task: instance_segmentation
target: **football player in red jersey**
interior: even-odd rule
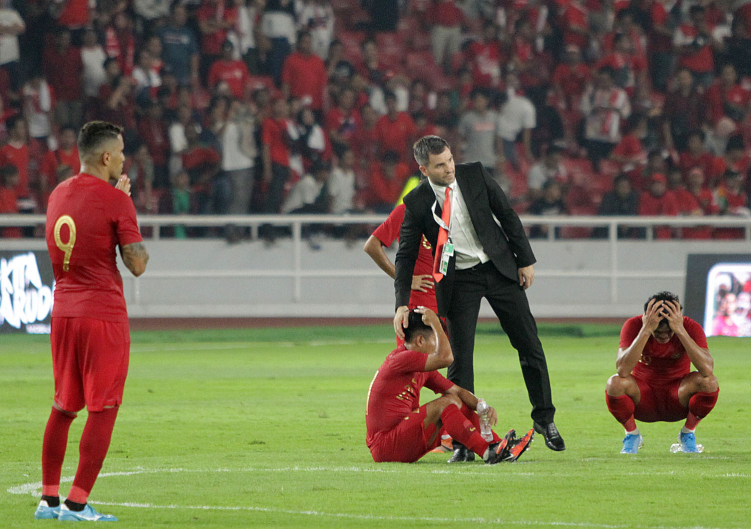
[[[404,327],[405,343],[390,353],[375,375],[368,392],[366,413],[367,435],[366,441],[375,462],[415,462],[440,444],[440,434],[443,429],[490,464],[506,461],[515,461],[528,447],[534,435],[534,429],[517,440],[513,429],[502,439],[491,430],[492,440],[486,441],[482,436],[479,416],[475,412],[478,400],[472,393],[454,384],[437,372],[454,362],[451,347],[438,317],[431,309],[420,307],[409,312],[408,327]],[[424,386],[443,396],[422,406],[419,402],[420,390]],[[497,412],[491,407],[488,411],[488,424],[494,426],[497,422]]]
[[[365,243],[364,250],[382,270],[393,279],[395,275],[395,267],[384,251],[383,247],[389,247],[398,238],[404,215],[405,208],[404,204],[399,204],[389,215],[387,219],[377,228]],[[431,245],[423,235],[412,281],[412,291],[409,308],[413,309],[419,306],[425,306],[437,312],[437,308],[432,274],[433,264],[433,257]]]
[[[628,319],[621,330],[620,345],[616,362],[617,373],[608,380],[606,388],[606,399],[609,410],[626,431],[621,453],[635,454],[644,442],[634,419],[646,422],[666,421],[671,422],[686,420],[679,436],[679,442],[670,450],[694,453],[704,450],[696,442],[694,431],[697,425],[715,406],[719,390],[718,380],[713,373],[713,360],[708,348],[705,333],[698,323],[682,314],[682,309],[677,296],[665,291],[651,296],[645,305],[644,314]],[[692,363],[697,371],[691,371]]]
[[[130,340],[128,318],[121,276],[116,265],[116,247],[120,247],[123,263],[134,276],[140,276],[145,270],[149,257],[143,243],[137,223],[135,207],[130,197],[130,180],[121,172],[124,162],[122,128],[105,122],[97,121],[85,124],[77,137],[82,173],[59,184],[50,196],[47,213],[46,239],[56,282],[51,328],[51,341],[55,389],[54,404],[44,435],[42,462],[42,498],[34,517],[79,521],[116,521],[115,516],[98,514],[87,502],[108,450],[127,375]],[[60,474],[66,450],[69,427],[79,411],[88,408],[88,418],[81,438],[79,466],[65,503],[60,506],[59,495]]]

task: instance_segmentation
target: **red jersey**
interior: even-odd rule
[[[199,22],[204,22],[212,20],[229,22],[233,25],[238,19],[239,12],[237,7],[226,7],[224,0],[214,4],[203,2],[196,12],[196,17]],[[220,55],[223,43],[227,40],[228,31],[224,29],[220,29],[212,33],[203,35],[201,40],[203,53],[207,55]]]
[[[413,120],[409,114],[405,112],[399,112],[393,121],[388,114],[381,117],[377,122],[375,128],[376,140],[380,147],[380,151],[382,154],[392,150],[399,155],[400,161],[405,162],[409,161],[406,153],[411,153],[411,146],[417,132],[417,128]]]
[[[116,247],[141,242],[142,238],[137,224],[135,207],[130,197],[97,177],[83,173],[61,183],[51,194],[47,210],[46,239],[55,279],[53,317],[83,317],[116,322],[128,322],[122,279],[116,264]]]
[[[675,334],[668,343],[662,344],[658,342],[651,335],[644,347],[641,358],[631,373],[650,384],[664,384],[683,377],[690,373],[691,363],[683,345]],[[642,327],[642,316],[635,316],[626,321],[621,331],[620,348],[625,349],[633,343]],[[684,316],[683,321],[684,328],[699,347],[708,348],[706,336],[701,326],[693,320]]]
[[[290,152],[287,142],[287,120],[277,120],[271,117],[266,117],[262,123],[262,145],[269,145],[271,160],[272,162],[282,166],[289,167],[290,162],[289,158]]]
[[[208,81],[209,88],[213,89],[221,82],[226,82],[233,96],[238,99],[243,99],[245,86],[249,83],[250,77],[247,67],[243,61],[237,60],[226,61],[220,60],[213,63],[210,69]]]
[[[437,393],[444,393],[455,385],[436,371],[424,372],[428,354],[407,350],[404,344],[390,353],[375,375],[368,392],[366,412],[367,437],[366,442],[368,447],[373,446],[375,436],[379,433],[389,431],[395,427],[408,415],[420,407],[419,400],[420,392],[423,386]]]
[[[282,82],[289,86],[291,96],[302,100],[303,105],[308,106],[314,110],[321,110],[323,106],[323,99],[328,79],[326,67],[323,61],[317,55],[311,54],[306,56],[299,52],[295,52],[288,56],[284,63],[282,73]]]
[[[372,234],[385,246],[389,247],[399,238],[401,225],[404,219],[405,205],[400,203],[391,213],[388,217]],[[423,234],[413,275],[431,275],[433,268],[433,258],[432,247]],[[422,306],[428,307],[437,313],[437,304],[434,290],[431,289],[427,292],[423,292],[412,289],[411,294],[409,308],[411,309]]]
[[[567,100],[568,106],[571,107],[573,102],[577,104],[585,90],[587,85],[592,80],[592,75],[589,67],[583,63],[579,63],[575,65],[565,64],[565,63],[557,66],[553,73],[552,79],[552,83],[560,88]]]
[[[352,139],[358,129],[362,127],[362,120],[358,111],[354,109],[347,114],[345,111],[338,107],[330,109],[326,116],[325,122],[327,133],[335,132],[339,134],[343,140],[349,143]]]
[[[586,49],[588,41],[587,37],[571,31],[570,28],[575,28],[586,31],[588,30],[588,13],[586,7],[572,3],[567,4],[561,16],[559,14],[559,24],[563,31],[563,38],[566,45],[575,44],[582,50]]]
[[[65,26],[71,28],[78,28],[86,26],[90,22],[89,0],[71,0],[66,3],[56,22],[61,26]]]

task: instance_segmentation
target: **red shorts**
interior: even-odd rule
[[[128,322],[111,322],[88,318],[53,317],[51,323],[51,338],[53,367],[55,383],[55,404],[64,411],[76,412],[86,407],[91,412],[101,411],[105,408],[120,405],[128,369],[130,340]]]
[[[425,429],[424,422],[426,415],[426,405],[424,405],[407,416],[395,427],[389,431],[377,433],[374,437],[374,442],[370,447],[371,453],[375,462],[399,462],[410,463],[418,460],[431,450],[440,445],[442,436],[436,434],[432,444],[430,441],[437,429],[437,424],[431,424]]]
[[[635,408],[634,419],[644,422],[673,422],[685,419],[688,414],[688,407],[684,408],[678,397],[678,391],[683,378],[676,379],[664,384],[650,384],[638,377],[634,377],[638,385],[641,396],[639,404]]]

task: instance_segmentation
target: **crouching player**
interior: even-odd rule
[[[408,325],[405,329],[405,343],[390,353],[376,374],[370,386],[366,407],[367,443],[375,462],[415,462],[440,444],[442,429],[480,456],[488,465],[504,461],[514,461],[527,449],[533,438],[534,430],[517,439],[513,429],[502,439],[493,432],[492,442],[485,441],[481,435],[479,417],[475,412],[478,400],[472,393],[454,384],[436,371],[441,368],[448,367],[454,360],[449,342],[438,317],[433,311],[423,306],[410,311]],[[419,406],[419,395],[423,385],[442,396],[423,406]],[[497,423],[497,412],[491,406],[488,416],[490,426]]]
[[[696,443],[694,431],[699,421],[708,415],[715,405],[719,390],[718,381],[713,372],[713,362],[702,327],[692,319],[683,316],[678,297],[669,292],[661,292],[648,299],[643,314],[627,320],[621,331],[620,346],[616,362],[617,373],[607,381],[606,398],[608,408],[617,421],[623,425],[626,432],[621,453],[635,454],[644,443],[634,419],[646,422],[673,422],[685,419],[685,424],[679,434],[679,442],[671,450],[693,453],[701,452],[704,448]],[[697,370],[691,372],[691,363]]]

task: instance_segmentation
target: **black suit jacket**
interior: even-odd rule
[[[534,264],[536,260],[518,215],[513,210],[505,194],[480,163],[456,164],[456,180],[470,215],[471,220],[483,248],[499,272],[513,281],[518,281],[518,268]],[[404,198],[406,208],[400,234],[400,242],[395,264],[396,271],[395,288],[397,307],[409,305],[412,277],[422,235],[430,242],[435,252],[439,228],[433,217],[432,209],[437,198],[428,181],[424,180]],[[452,257],[445,277],[435,286],[439,314],[446,316],[451,302],[456,258]],[[441,215],[440,205],[436,214]],[[501,224],[496,223],[494,216]]]

